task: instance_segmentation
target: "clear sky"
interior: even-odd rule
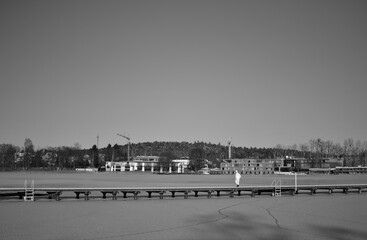
[[[25,138],[30,138],[36,147],[57,146],[73,146],[77,141],[84,148],[91,148],[99,134],[99,146],[103,147],[110,143],[126,144],[125,140],[115,133],[127,133],[133,143],[151,141],[200,141],[225,144],[230,136],[234,146],[259,147],[273,147],[277,144],[287,145],[303,143],[316,138],[342,143],[344,139],[367,140],[367,27],[367,1],[344,0],[317,1],[264,1],[166,0],[73,1],[1,0],[0,5],[0,142],[23,146]]]

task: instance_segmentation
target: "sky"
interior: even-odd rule
[[[121,0],[117,1],[105,0],[49,1],[1,0],[0,8],[0,142],[23,146],[26,138],[30,138],[36,147],[72,146],[77,142],[84,148],[89,148],[96,144],[99,135],[99,147],[127,143],[117,132],[129,136],[132,143],[160,141],[199,141],[224,144],[231,138],[233,146],[258,147],[273,147],[278,144],[287,145],[306,143],[311,139],[319,138],[341,143],[348,138],[367,141],[367,78],[367,2],[352,0],[265,1],[167,0]]]

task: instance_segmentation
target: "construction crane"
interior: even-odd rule
[[[127,159],[128,163],[130,159],[130,137],[128,137],[124,135],[117,133],[117,135],[126,139],[127,139],[128,143],[128,151],[127,155],[128,155]]]

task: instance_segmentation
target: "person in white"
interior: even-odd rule
[[[239,174],[237,170],[235,172],[235,183],[237,186],[238,187],[239,187],[241,175]]]

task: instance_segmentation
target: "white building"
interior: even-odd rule
[[[184,173],[188,166],[190,162],[190,160],[188,159],[174,159],[176,160],[172,160],[172,164],[173,163],[176,165],[177,169],[177,173]]]
[[[160,161],[160,157],[156,156],[135,156],[133,161],[127,162],[113,162],[107,161],[105,167],[106,165],[106,171],[139,171],[146,172],[150,171],[151,172],[159,172],[163,173],[164,165],[166,165],[166,172],[168,169],[168,173],[184,173],[190,161],[191,160],[185,159],[178,159],[172,160],[170,164],[164,163]]]

